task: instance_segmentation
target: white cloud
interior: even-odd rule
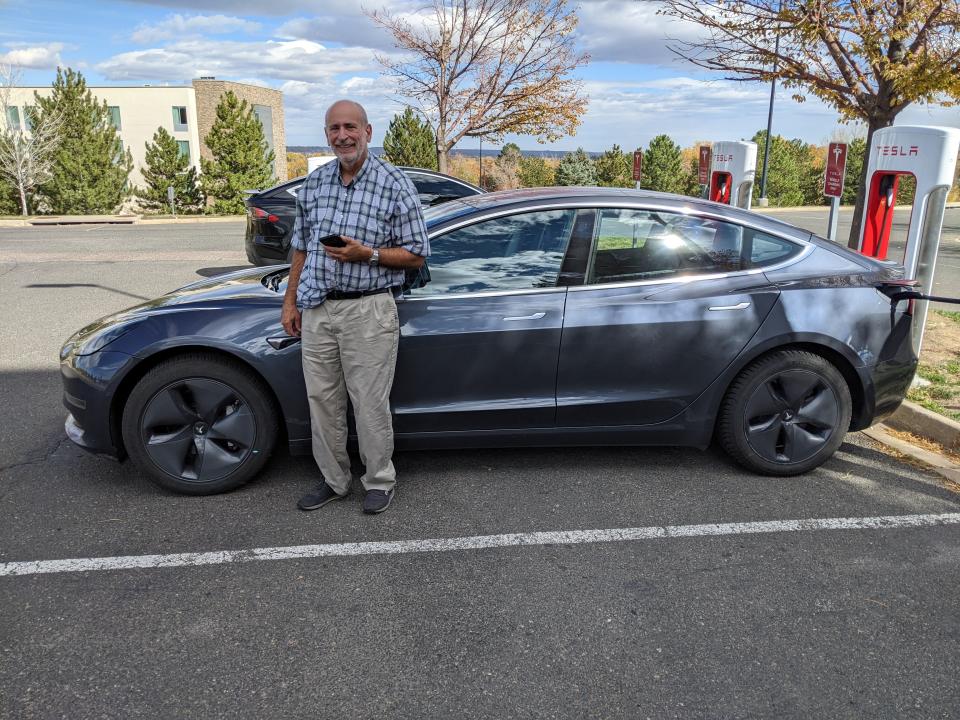
[[[590,53],[592,61],[606,61],[651,64],[671,64],[678,62],[675,55],[667,47],[676,40],[692,40],[701,34],[699,26],[658,15],[659,3],[648,0],[588,0],[582,2],[577,12],[579,19],[577,37],[583,48]]]
[[[261,27],[259,23],[232,16],[220,15],[199,15],[187,16],[175,14],[156,24],[151,25],[143,24],[138,27],[130,37],[133,41],[141,44],[155,42],[159,40],[174,39],[203,34],[227,34],[237,32],[253,33],[258,31]]]
[[[29,46],[18,44],[8,44],[11,50],[0,55],[0,63],[30,69],[46,70],[54,69],[63,64],[60,53],[66,46],[62,43],[53,42],[42,46]]]
[[[371,49],[352,47],[331,50],[320,44],[305,40],[244,42],[188,39],[161,47],[128,52],[117,55],[97,65],[97,69],[109,80],[118,81],[143,80],[184,81],[204,75],[231,78],[253,76],[264,79],[266,83],[288,80],[301,80],[309,82],[330,81],[335,76],[342,74],[361,74],[378,70]]]

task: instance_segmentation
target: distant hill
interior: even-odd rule
[[[317,154],[333,154],[328,146],[296,146],[288,145],[286,149],[289,152],[298,153],[306,155]],[[536,156],[559,159],[565,155],[567,151],[547,150],[520,150],[524,156]],[[451,151],[451,155],[460,155],[468,157],[478,157],[480,154],[478,149],[456,149]],[[493,158],[499,156],[500,148],[483,149],[483,157]],[[379,156],[383,154],[383,148],[370,146],[370,150],[374,155]],[[598,152],[587,152],[592,157],[597,157],[603,154]]]

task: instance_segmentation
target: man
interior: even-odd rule
[[[328,108],[325,119],[326,140],[338,159],[310,173],[298,192],[296,219],[292,237],[293,257],[282,312],[282,325],[288,334],[302,337],[302,362],[310,409],[313,454],[325,480],[297,503],[301,510],[313,510],[349,494],[351,475],[347,449],[347,396],[353,405],[361,456],[367,470],[361,480],[366,492],[362,511],[376,514],[387,509],[395,493],[396,475],[392,461],[393,433],[389,401],[397,355],[399,324],[394,296],[403,284],[406,269],[419,268],[430,253],[425,224],[415,187],[403,172],[367,152],[372,130],[362,105],[342,99]]]

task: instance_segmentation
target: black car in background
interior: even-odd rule
[[[277,185],[266,190],[250,192],[245,200],[247,219],[245,246],[247,257],[252,264],[260,266],[288,262],[290,253],[290,234],[294,226],[296,195],[306,176],[304,176]],[[482,189],[457,178],[427,169],[408,167],[400,167],[410,178],[416,187],[421,204],[425,208],[458,198],[483,193]]]
[[[913,304],[898,299],[907,284],[902,266],[866,257],[773,218],[702,200],[658,193],[607,188],[544,188],[479,194],[425,209],[432,254],[422,268],[409,274],[397,303],[401,331],[391,403],[397,448],[605,445],[675,445],[704,448],[714,441],[746,469],[774,477],[804,473],[828,460],[847,433],[877,423],[899,407],[918,363],[911,343]],[[203,280],[91,324],[72,336],[60,351],[68,437],[89,451],[130,458],[157,484],[182,493],[203,494],[233,489],[255,476],[282,439],[294,453],[310,453],[311,430],[298,338],[287,336],[279,322],[289,266],[270,266]]]

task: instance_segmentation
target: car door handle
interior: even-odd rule
[[[743,310],[749,307],[751,303],[749,302],[742,302],[735,305],[721,306],[710,306],[708,309],[711,311],[742,310]]]
[[[544,312],[538,312],[530,315],[524,316],[511,316],[502,318],[505,321],[511,321],[534,320],[538,320],[543,318],[547,314]]]
[[[268,344],[276,350],[281,350],[295,343],[300,342],[301,338],[287,335],[279,336],[267,338]]]

